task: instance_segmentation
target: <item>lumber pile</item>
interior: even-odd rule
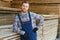
[[[30,3],[30,9],[29,10],[37,13],[46,14],[51,14],[55,15],[59,13],[59,5],[58,4],[60,4],[59,1],[60,3],[60,0],[56,1],[58,0],[53,1],[55,0],[28,0]],[[21,4],[23,0],[12,0],[11,4],[10,2],[11,8],[19,8],[17,9],[21,8]]]
[[[55,40],[57,35],[57,31],[58,23],[58,18],[57,20],[58,16],[54,15],[43,15],[45,19],[43,27],[42,25],[41,28],[38,30],[37,35],[37,39],[40,40]],[[19,35],[16,33],[12,32],[12,25],[3,25],[1,26],[0,27],[0,40],[20,40],[20,35]]]
[[[0,7],[10,7],[10,2],[5,2],[0,0]]]
[[[60,0],[29,0],[30,2],[41,3],[60,3]]]
[[[44,15],[45,20],[44,23],[43,28],[42,26],[38,32],[38,38],[36,39],[41,40],[55,40],[57,35],[58,22],[58,18],[57,20],[58,16],[54,15],[56,16],[52,15]]]
[[[19,35],[16,33],[12,32],[12,25],[3,25],[5,26],[0,26],[0,40],[20,40],[20,35]]]
[[[0,13],[0,25],[12,24],[13,23],[14,15],[15,14],[5,14],[7,13],[4,14]]]

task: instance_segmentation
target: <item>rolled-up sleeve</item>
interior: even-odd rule
[[[36,20],[39,20],[39,24],[37,25],[38,29],[43,25],[44,21],[44,16],[43,15],[35,14]]]

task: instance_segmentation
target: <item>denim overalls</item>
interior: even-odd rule
[[[37,40],[37,33],[32,31],[34,30],[33,29],[32,24],[33,26],[30,14],[30,12],[28,12],[29,18],[30,20],[27,22],[22,22],[21,18],[20,16],[21,27],[22,25],[22,30],[26,32],[28,35],[27,39],[26,39],[22,36],[21,35],[21,40]]]

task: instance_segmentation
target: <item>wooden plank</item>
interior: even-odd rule
[[[60,0],[29,0],[29,2],[38,3],[60,3]]]

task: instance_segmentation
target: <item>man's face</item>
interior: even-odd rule
[[[27,12],[29,8],[29,4],[27,3],[23,3],[21,7],[21,9],[23,12]]]

